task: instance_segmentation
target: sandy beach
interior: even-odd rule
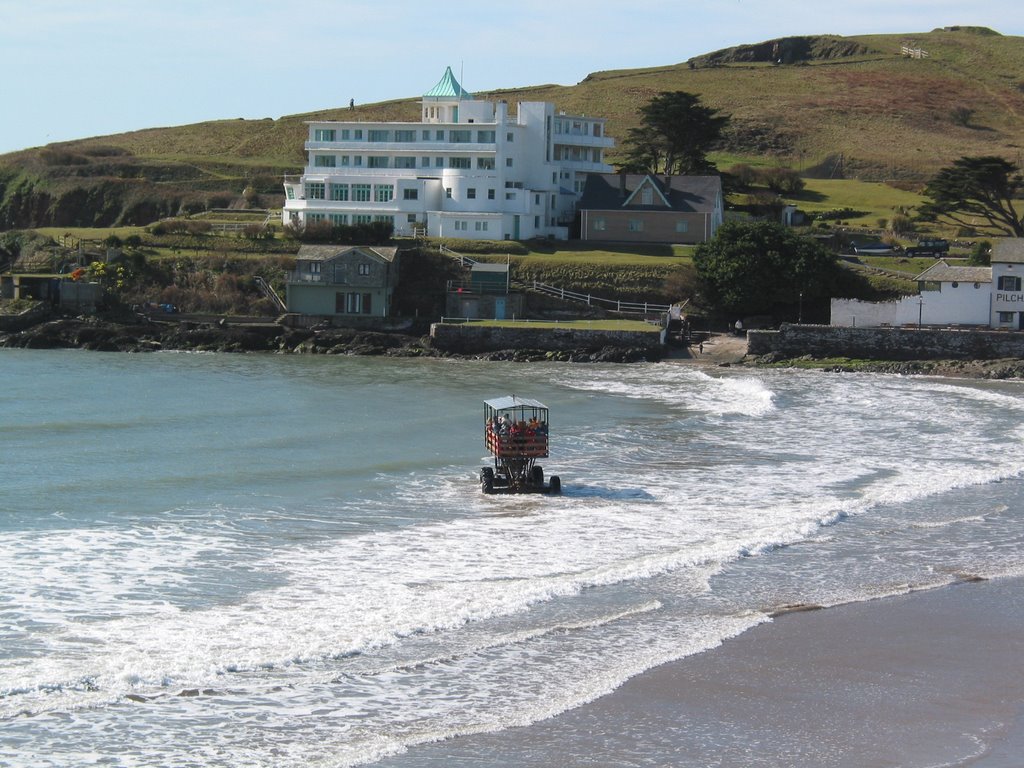
[[[959,584],[926,592],[814,611],[787,613],[728,641],[714,650],[651,670],[592,703],[530,727],[461,738],[413,749],[410,753],[379,763],[383,766],[472,766],[481,764],[574,768],[602,766],[693,766],[806,768],[828,766],[839,768],[969,766],[973,768],[1019,768],[1024,757],[1024,579]]]

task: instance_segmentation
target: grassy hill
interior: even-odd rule
[[[788,165],[811,177],[903,182],[908,188],[920,183],[960,155],[997,154],[1020,164],[1024,135],[1024,40],[981,28],[957,27],[918,34],[796,37],[739,46],[664,67],[596,72],[574,86],[543,85],[476,94],[485,99],[552,101],[567,112],[606,116],[610,135],[621,138],[637,121],[637,110],[659,91],[684,90],[699,94],[704,102],[733,116],[731,129],[716,159],[722,168],[734,163]],[[0,156],[0,229],[40,226],[103,226],[146,223],[162,216],[239,204],[242,190],[250,186],[256,206],[281,204],[280,177],[302,168],[306,119],[418,120],[419,98],[400,100],[262,120],[222,120],[170,128],[157,128],[58,144]],[[923,59],[900,55],[903,45],[925,50]],[[409,85],[426,90],[431,82]]]

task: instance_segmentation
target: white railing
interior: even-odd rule
[[[533,281],[528,287],[537,292],[564,300],[574,301],[584,303],[590,306],[596,306],[620,313],[667,313],[671,305],[651,302],[639,302],[602,298]]]

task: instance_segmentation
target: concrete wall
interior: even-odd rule
[[[961,359],[979,359],[1024,358],[1024,334],[1000,331],[898,328],[854,328],[785,324],[777,331],[748,331],[748,354],[757,356],[776,352],[789,359],[809,355],[816,357],[841,357],[884,360]]]
[[[987,283],[942,283],[941,290],[924,291],[918,296],[907,296],[895,301],[881,302],[869,302],[847,299],[831,299],[831,325],[846,327],[868,327],[908,325],[916,325],[919,321],[925,325],[978,325],[985,326],[989,324],[991,292]]]
[[[439,324],[431,324],[430,338],[433,346],[449,352],[468,353],[515,349],[565,350],[606,347],[610,346],[628,348],[661,346],[661,335],[657,332],[617,331],[547,328],[498,327],[469,324]]]

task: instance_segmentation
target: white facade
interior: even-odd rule
[[[309,121],[307,164],[301,177],[285,177],[284,224],[326,222],[345,225],[385,220],[394,224],[395,234],[482,239],[566,238],[588,172],[610,172],[603,154],[615,143],[605,135],[605,119],[561,114],[548,102],[519,102],[515,117],[509,115],[508,104],[478,101],[461,89],[449,70],[435,88],[423,97],[420,123]]]
[[[938,326],[963,325],[1008,330],[1024,330],[1024,243],[1016,237],[995,242],[990,267],[952,267],[942,260],[917,277],[921,294],[887,302],[868,302],[834,298],[831,303],[831,326],[864,327],[923,325]]]

